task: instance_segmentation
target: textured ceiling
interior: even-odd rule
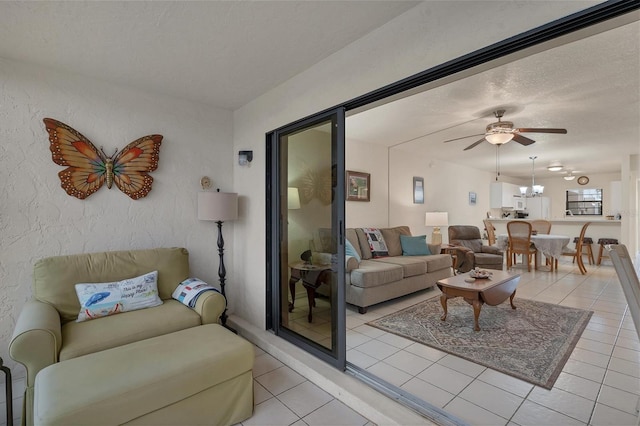
[[[488,171],[496,170],[496,147],[485,142],[467,151],[463,150],[483,136],[471,137],[444,144],[445,140],[484,133],[485,125],[497,121],[491,112],[502,107],[507,110],[502,120],[512,121],[515,127],[547,127],[566,128],[569,134],[523,134],[537,142],[526,147],[511,141],[500,148],[500,170],[503,175],[518,177],[531,177],[532,162],[529,157],[536,156],[536,176],[553,176],[545,168],[552,162],[558,160],[568,169],[584,174],[620,172],[623,155],[640,154],[640,23],[636,21],[621,27],[553,48],[442,86],[348,117],[347,139],[392,146],[426,157],[445,160]]]
[[[0,56],[129,86],[234,110],[294,76],[416,5],[417,1],[346,1],[279,1],[251,2],[233,1],[47,2],[0,1]],[[530,156],[537,155],[536,175],[546,175],[546,165],[555,160],[583,174],[620,171],[620,157],[640,151],[640,30],[637,22],[510,63],[435,89],[348,118],[348,139],[394,146],[431,158],[438,158],[489,171],[496,170],[495,147],[484,143],[469,151],[462,151],[478,137],[442,144],[443,140],[481,133],[487,124],[496,121],[490,111],[505,106],[505,120],[513,121],[516,127],[567,127],[568,135],[526,134],[537,142],[528,148],[512,142],[500,148],[500,166],[504,175],[527,177],[531,169]]]
[[[0,1],[0,57],[23,61],[61,70],[99,78],[119,84],[197,101],[228,109],[235,109],[299,73],[411,8],[419,2],[417,1],[206,1],[194,2],[172,1],[112,1],[58,2]]]

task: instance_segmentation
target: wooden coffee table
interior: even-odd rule
[[[509,298],[512,309],[516,309],[513,303],[513,301],[520,278],[520,274],[514,274],[509,272],[496,270],[491,270],[493,276],[488,279],[478,279],[470,283],[464,280],[470,276],[470,272],[437,281],[438,286],[442,292],[440,299],[444,312],[440,320],[445,321],[447,316],[447,299],[458,297],[463,297],[466,302],[473,306],[475,326],[474,331],[480,331],[480,329],[478,321],[482,305],[487,304],[493,306],[499,305]]]

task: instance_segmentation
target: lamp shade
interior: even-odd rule
[[[301,207],[299,193],[299,191],[297,187],[288,187],[287,198],[288,208],[289,210],[296,209],[300,209]]]
[[[425,226],[439,227],[442,226],[448,226],[448,212],[425,212]]]
[[[511,133],[489,133],[485,135],[485,139],[490,143],[495,145],[499,145],[504,144],[512,140],[514,135]]]
[[[237,219],[238,213],[237,193],[213,192],[198,192],[198,220],[219,221],[232,221]]]

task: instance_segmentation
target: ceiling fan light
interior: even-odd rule
[[[550,171],[559,171],[563,169],[563,167],[559,162],[556,162],[552,163],[546,168]]]
[[[514,135],[511,133],[491,133],[485,135],[485,139],[490,143],[494,145],[499,145],[504,144],[512,140]]]

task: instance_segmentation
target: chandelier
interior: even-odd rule
[[[535,184],[535,160],[538,156],[532,156],[528,158],[532,160],[532,183],[530,192],[528,187],[524,186],[520,187],[520,192],[523,197],[534,197],[542,195],[544,190],[544,186]]]

